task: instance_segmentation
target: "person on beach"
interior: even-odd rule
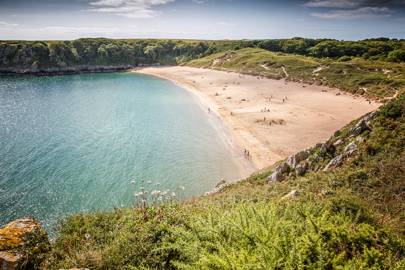
[[[208,108],[208,112],[209,114],[211,110],[209,109],[211,108]]]

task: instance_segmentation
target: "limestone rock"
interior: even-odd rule
[[[204,196],[208,196],[213,194],[221,192],[224,188],[228,186],[228,183],[227,185],[226,180],[222,179],[221,180],[221,181],[217,183],[214,189],[210,191],[204,193]]]
[[[336,146],[340,146],[338,145],[342,144],[343,140],[342,142],[342,139],[338,139],[336,142],[335,141],[333,145]]]
[[[293,155],[289,156],[286,162],[289,167],[293,169],[302,161],[308,158],[308,156],[309,156],[307,151],[301,151]]]
[[[366,123],[368,125],[369,125],[371,120],[374,119],[375,115],[376,117],[377,112],[376,111],[372,111],[374,112],[371,112],[364,116],[363,119]]]
[[[345,151],[344,155],[349,156],[354,153],[357,149],[357,145],[356,142],[353,142],[349,143],[344,149],[344,153]]]
[[[0,266],[2,270],[4,269],[7,270],[19,269],[20,266],[23,259],[23,257],[19,254],[14,254],[9,252],[1,251],[0,252]]]
[[[320,151],[320,155],[323,156],[328,155],[326,154],[333,155],[335,153],[336,149],[334,145],[330,143],[326,143],[322,145]]]
[[[305,174],[307,171],[309,167],[309,166],[308,162],[305,161],[300,163],[295,167],[295,172],[297,176],[301,176]]]
[[[219,188],[224,185],[226,184],[226,180],[225,179],[221,179],[220,182],[217,183],[215,187],[218,188]]]
[[[363,133],[364,131],[369,130],[371,129],[369,125],[369,123],[373,118],[375,114],[376,113],[370,113],[361,119],[350,131],[351,136],[355,137]]]
[[[324,171],[328,171],[329,169],[338,167],[339,166],[343,163],[344,159],[344,155],[342,154],[340,154],[338,155],[331,160],[324,169]]]
[[[1,269],[11,270],[18,269],[36,269],[43,259],[46,252],[50,250],[50,245],[48,237],[43,228],[34,220],[30,218],[21,218],[23,219],[18,219],[9,223],[0,229],[0,263]]]
[[[268,180],[269,182],[282,181],[284,177],[284,174],[288,172],[290,170],[290,166],[285,162],[284,162],[279,165],[278,165],[274,171],[268,178]]]

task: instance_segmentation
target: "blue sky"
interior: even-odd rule
[[[253,39],[301,37],[320,38],[331,38],[353,40],[375,37],[405,38],[405,0],[294,0],[290,1],[254,0],[0,0],[0,39],[73,39],[83,37],[138,38],[180,38],[203,39]]]

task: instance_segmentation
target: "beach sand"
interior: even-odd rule
[[[367,101],[364,97],[356,97],[339,90],[326,87],[269,79],[229,72],[178,66],[172,67],[150,67],[133,70],[135,72],[152,75],[170,80],[178,85],[195,93],[206,107],[208,114],[217,115],[221,118],[229,136],[229,140],[233,147],[235,155],[241,166],[241,177],[246,177],[251,173],[269,166],[275,162],[285,158],[294,153],[325,141],[336,131],[353,120],[379,107],[379,103]],[[250,152],[250,158],[246,158],[244,152],[245,148]]]

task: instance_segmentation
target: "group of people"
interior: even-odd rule
[[[263,107],[265,108],[260,111],[263,112],[270,112],[270,106],[269,108],[265,107]]]
[[[265,108],[260,111],[262,112],[270,112],[270,107],[266,107],[268,106],[264,107]],[[271,96],[267,98],[269,103],[270,103],[273,97],[272,94]],[[284,97],[282,100],[283,104],[284,103],[289,99],[286,97]]]

